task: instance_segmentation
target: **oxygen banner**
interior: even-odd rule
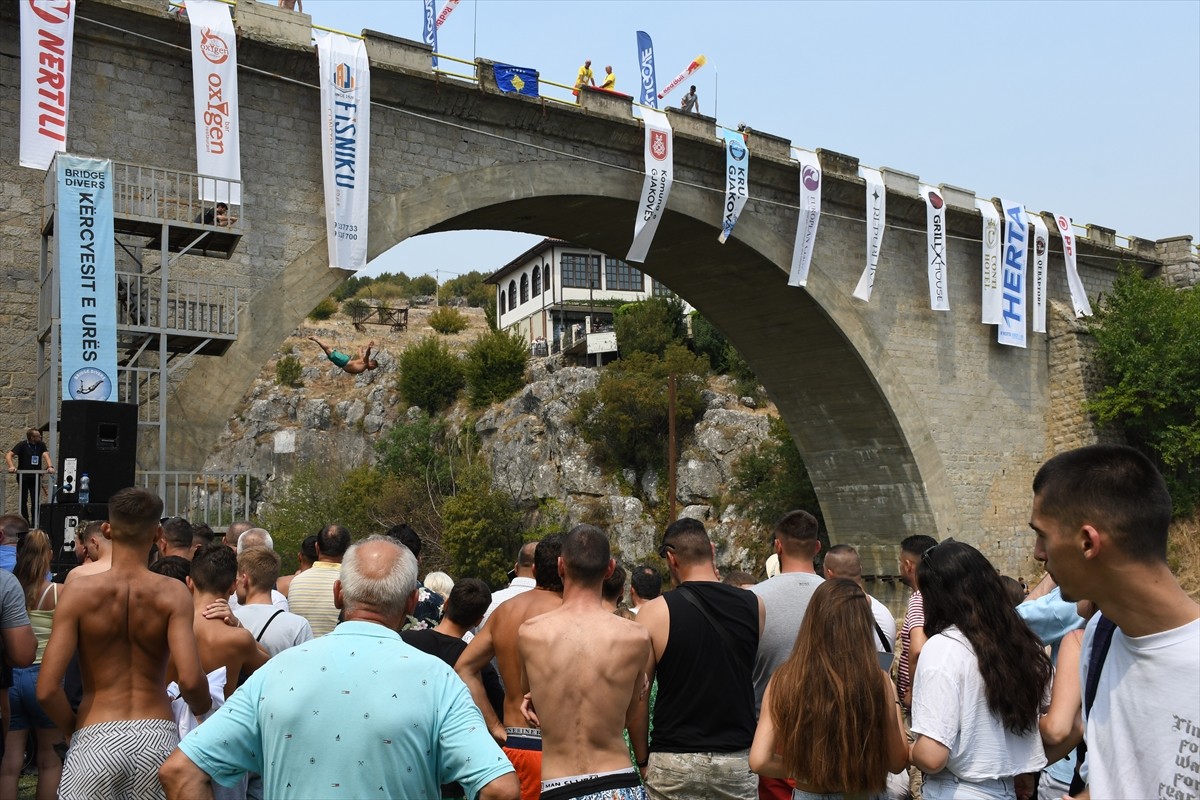
[[[700,55],[694,60],[678,75],[657,95],[658,99],[663,99],[695,72],[707,62],[706,56]]]
[[[638,62],[640,70],[641,88],[641,94],[639,102],[643,105],[658,109],[658,100],[656,86],[656,77],[653,48],[651,37],[645,31],[637,31]]]
[[[927,205],[927,267],[931,310],[937,311],[949,311],[948,286],[946,210],[944,199],[938,189],[921,183],[919,190]]]
[[[438,64],[438,59],[436,53],[438,48],[437,43],[437,27],[436,0],[424,0],[423,9],[423,18],[422,41],[433,49],[432,66],[436,68]]]
[[[76,8],[74,0],[21,0],[20,5],[20,129],[19,162],[21,166],[44,171],[48,169],[56,153],[65,152],[66,146],[72,55],[73,32]]]
[[[1073,231],[1071,218],[1061,215],[1055,215],[1055,222],[1063,242],[1064,262],[1069,289],[1076,317],[1089,316],[1093,313],[1083,284],[1077,270],[1076,241]]]
[[[1002,324],[1002,295],[1000,287],[1000,271],[1001,249],[1000,218],[993,202],[976,199],[975,207],[982,214],[981,249],[982,291],[981,300],[982,306],[981,321],[985,324]]]
[[[330,267],[358,271],[367,265],[370,133],[370,71],[365,42],[329,31],[313,30],[319,54],[322,130],[321,144],[327,233]]]
[[[1046,333],[1046,298],[1048,274],[1048,229],[1040,215],[1029,215],[1028,219],[1033,229],[1033,259],[1030,280],[1033,296],[1031,318],[1031,327],[1034,332]]]
[[[865,302],[869,302],[873,288],[886,222],[886,190],[882,173],[877,169],[866,167],[860,167],[859,174],[866,182],[866,266],[853,293],[854,297]]]
[[[748,199],[748,153],[744,133],[720,128],[720,132],[725,144],[727,168],[727,183],[723,208],[722,231],[717,239],[723,245],[731,235],[738,218]]]
[[[113,207],[113,173],[111,161],[59,154],[55,159],[57,190],[55,229],[61,322],[61,400],[117,400],[114,391],[117,375],[116,312],[117,304]]]
[[[206,202],[222,202],[240,206],[240,159],[236,37],[229,6],[217,0],[188,0],[187,12],[190,25],[197,166],[197,173],[237,182],[233,183],[202,178],[199,182],[199,199]]]
[[[1002,292],[1002,321],[997,331],[997,341],[1001,344],[1022,348],[1026,347],[1026,269],[1028,242],[1028,226],[1023,204],[1001,200],[1004,213],[1004,247],[1001,288]]]
[[[643,108],[642,115],[645,131],[645,175],[638,215],[635,221],[634,238],[626,258],[627,262],[644,262],[660,220],[665,210],[672,182],[673,166],[673,144],[672,129],[665,113],[656,110]]]
[[[788,286],[802,286],[806,285],[815,243],[815,238],[820,217],[822,172],[817,153],[791,148],[792,156],[798,160],[800,165],[799,177],[800,187],[799,216],[789,277]]]

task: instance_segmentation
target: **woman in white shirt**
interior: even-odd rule
[[[1051,676],[1051,665],[1038,639],[1021,619],[1009,601],[998,573],[985,556],[969,545],[948,539],[925,552],[916,576],[924,600],[927,641],[922,650],[913,689],[911,762],[927,774],[923,795],[926,800],[1016,798],[1032,797],[1034,774],[1047,765],[1038,729],[1039,714]]]

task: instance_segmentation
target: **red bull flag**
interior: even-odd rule
[[[663,99],[706,63],[706,56],[700,55],[687,66],[682,72],[669,82],[665,88],[658,95],[659,100]]]
[[[446,20],[459,4],[460,0],[448,0],[438,16],[436,21],[436,25],[439,29],[444,24]]]
[[[19,162],[21,166],[42,170],[48,169],[56,153],[65,152],[70,91],[73,33],[76,9],[74,0],[24,0],[20,3],[21,73]]]
[[[644,262],[658,225],[664,214],[672,182],[673,166],[673,151],[672,130],[665,113],[643,107],[642,114],[645,132],[645,175],[633,240],[625,261],[640,263]]]
[[[202,178],[199,182],[199,199],[208,202],[222,202],[240,206],[240,159],[236,37],[228,5],[217,0],[188,0],[187,7],[191,39],[197,171],[200,175],[226,179],[221,181]]]
[[[947,230],[945,201],[940,191],[932,186],[921,184],[918,189],[927,206],[927,268],[931,309],[935,311],[949,311],[948,284]]]

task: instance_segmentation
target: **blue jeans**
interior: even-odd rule
[[[29,667],[13,669],[13,685],[8,689],[11,712],[9,730],[52,729],[56,727],[42,709],[36,698],[36,686],[40,670],[40,664],[35,664]]]

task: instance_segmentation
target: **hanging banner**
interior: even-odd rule
[[[658,109],[658,99],[656,85],[656,77],[652,39],[645,31],[637,31],[638,62],[640,67],[641,87],[639,102],[643,105]]]
[[[1056,215],[1055,221],[1063,242],[1064,262],[1069,289],[1076,317],[1089,316],[1093,313],[1077,268],[1076,239],[1074,235],[1071,219],[1063,215]]]
[[[982,246],[981,267],[982,273],[981,322],[985,324],[994,324],[998,325],[1002,323],[1002,296],[1000,284],[1001,277],[1000,272],[1001,250],[1000,216],[993,202],[976,199],[975,206],[982,216]]]
[[[919,190],[927,205],[927,266],[931,310],[937,311],[949,311],[948,286],[948,267],[946,217],[945,201],[939,190],[929,185],[921,184]]]
[[[664,99],[667,95],[676,88],[706,63],[706,56],[700,55],[694,60],[678,75],[657,95],[658,99]]]
[[[436,24],[436,28],[440,28],[452,12],[456,9],[459,4],[460,0],[447,0],[441,12],[437,17]]]
[[[800,165],[800,189],[799,216],[789,277],[788,286],[806,286],[820,216],[822,172],[818,157],[815,153],[792,147],[791,152],[793,157],[797,159]]]
[[[438,58],[436,54],[438,48],[437,43],[437,27],[436,0],[424,0],[423,13],[423,26],[422,41],[433,49],[432,66],[436,68],[438,65]]]
[[[364,41],[328,31],[313,30],[319,54],[322,128],[322,155],[327,233],[330,267],[357,271],[367,265],[370,133],[370,80],[369,63]]]
[[[997,341],[1001,344],[1026,348],[1026,293],[1025,286],[1027,275],[1028,226],[1023,204],[1010,202],[1002,199],[1001,203],[1004,211],[1004,233],[1001,289],[1002,293],[1002,320],[997,331]]]
[[[188,0],[187,9],[190,25],[197,167],[198,174],[227,180],[200,179],[198,187],[200,200],[213,203],[218,201],[240,206],[240,159],[236,37],[229,6],[218,0]]]
[[[1028,220],[1033,230],[1033,260],[1031,268],[1030,283],[1033,296],[1031,316],[1031,325],[1033,332],[1046,333],[1046,300],[1048,276],[1048,229],[1040,215],[1028,215]]]
[[[19,162],[21,166],[45,171],[49,168],[55,154],[66,150],[75,4],[74,0],[24,0],[20,4],[20,33],[21,45],[20,80],[21,84]]]
[[[117,375],[116,312],[117,305],[113,208],[113,173],[111,161],[60,154],[55,158],[57,191],[55,230],[61,323],[61,400],[117,400],[114,391]]]
[[[882,173],[877,169],[866,167],[860,167],[859,174],[866,182],[866,266],[853,293],[854,297],[865,302],[869,302],[873,288],[886,222],[886,190]]]
[[[627,262],[644,262],[660,220],[665,210],[672,182],[673,168],[673,144],[672,129],[665,113],[656,110],[643,108],[642,115],[645,131],[645,175],[638,214],[635,223],[634,238],[626,258]]]
[[[724,141],[727,158],[727,183],[723,208],[722,229],[717,241],[724,244],[732,234],[736,222],[748,199],[748,172],[749,160],[744,134],[740,132],[720,128],[720,133]]]

